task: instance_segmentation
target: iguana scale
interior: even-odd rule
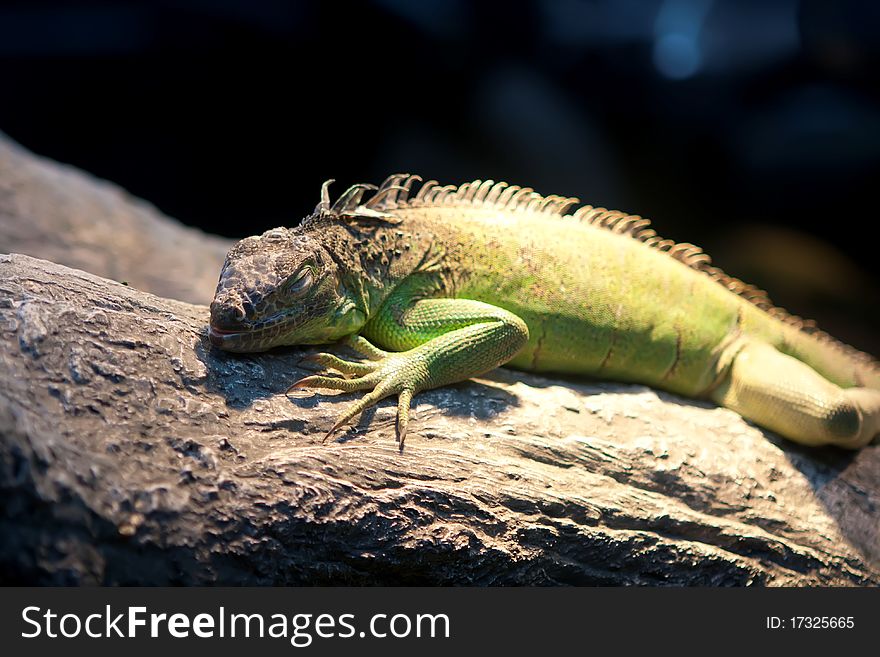
[[[221,349],[242,352],[261,351],[280,345],[328,344],[343,339],[366,360],[351,362],[323,352],[312,359],[318,364],[343,376],[310,375],[292,386],[368,392],[344,412],[327,436],[365,409],[387,396],[398,395],[397,437],[402,449],[412,396],[419,391],[464,380],[502,365],[538,372],[577,374],[645,384],[690,397],[709,399],[802,444],[859,448],[880,433],[880,365],[868,355],[843,345],[805,321],[773,306],[765,293],[721,272],[698,247],[659,238],[642,217],[586,206],[571,212],[578,199],[538,195],[532,189],[479,180],[456,187],[427,182],[412,194],[418,176],[392,175],[381,186],[353,185],[331,206],[327,181],[315,212],[294,229],[277,228],[237,243],[228,254],[211,308],[210,339]]]

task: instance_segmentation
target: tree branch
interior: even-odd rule
[[[672,584],[877,585],[879,560],[880,446],[871,446],[855,454],[832,450],[804,450],[757,430],[731,412],[635,386],[559,381],[501,370],[482,380],[417,395],[405,452],[399,454],[394,439],[394,400],[388,400],[337,441],[320,441],[351,395],[286,398],[283,391],[304,372],[296,366],[304,351],[295,348],[254,355],[231,355],[211,349],[205,335],[207,308],[161,298],[57,264],[15,255],[0,258],[0,576],[4,581],[49,584]]]

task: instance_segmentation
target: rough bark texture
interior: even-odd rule
[[[499,369],[488,378],[418,395],[406,450],[399,454],[394,441],[394,401],[388,400],[337,441],[320,440],[351,395],[284,396],[285,389],[304,372],[296,366],[304,351],[291,349],[256,355],[229,355],[211,349],[205,337],[206,308],[161,298],[57,264],[17,255],[0,257],[0,573],[5,582],[136,584],[328,584],[530,584],[875,585],[880,583],[880,446],[871,446],[857,453],[802,449],[756,429],[731,412],[635,386],[559,381]]]
[[[231,241],[187,227],[163,215],[148,203],[131,196],[114,184],[96,179],[78,170],[33,155],[0,133],[0,253],[22,253],[85,270],[110,279],[127,282],[138,289],[193,303],[209,303],[215,289],[219,270]]]

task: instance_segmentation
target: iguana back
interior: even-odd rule
[[[765,293],[719,272],[697,246],[658,239],[643,218],[589,207],[568,216],[539,197],[528,195],[512,201],[485,201],[493,189],[475,181],[470,187],[484,191],[471,198],[448,194],[442,199],[387,203],[381,207],[402,220],[393,230],[409,240],[416,236],[437,251],[447,284],[437,289],[435,295],[480,300],[513,312],[527,322],[530,336],[527,346],[508,364],[522,370],[583,374],[643,383],[691,396],[704,395],[716,382],[718,361],[725,345],[744,335],[759,339],[804,362],[838,385],[880,387],[880,371],[871,357],[846,346],[805,322],[772,305]]]

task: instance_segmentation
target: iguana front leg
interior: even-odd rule
[[[356,378],[343,379],[320,375],[308,376],[294,384],[290,389],[306,387],[328,388],[346,391],[371,390],[348,408],[329,431],[325,439],[362,411],[388,396],[398,394],[397,439],[402,450],[406,435],[411,398],[419,391],[461,381],[490,370],[510,360],[528,341],[528,329],[524,321],[509,311],[481,302],[463,299],[415,299],[404,289],[391,295],[375,317],[363,328],[364,335],[395,352],[382,351],[360,336],[351,338],[347,344],[372,360],[365,362],[346,361],[330,354],[318,354],[313,361]]]

